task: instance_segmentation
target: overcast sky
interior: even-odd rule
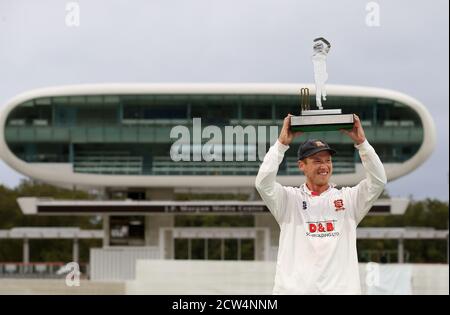
[[[12,96],[24,91],[45,86],[86,83],[133,82],[273,82],[281,83],[312,82],[311,42],[314,37],[323,36],[333,44],[328,60],[329,84],[346,84],[379,87],[397,90],[418,99],[428,108],[436,124],[438,138],[436,150],[430,158],[414,172],[387,185],[390,195],[422,199],[427,197],[448,200],[449,144],[449,83],[448,0],[419,1],[403,0],[375,1],[380,6],[380,27],[371,27],[366,24],[366,5],[369,1],[351,0],[308,1],[264,0],[119,0],[79,0],[80,14],[80,27],[66,27],[66,0],[0,0],[0,107]],[[0,184],[15,187],[22,177],[0,160]]]

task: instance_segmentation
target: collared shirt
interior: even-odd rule
[[[302,189],[302,191],[311,196],[320,196],[322,194],[327,192],[337,186],[333,183],[329,183],[328,185],[330,186],[325,191],[320,194],[314,191],[311,191],[308,187],[306,183],[305,183],[300,186],[300,189]]]
[[[366,175],[365,179],[355,186],[338,189],[331,183],[328,189],[319,195],[314,195],[305,184],[297,188],[283,186],[276,182],[276,175],[285,153],[289,146],[283,145],[278,141],[271,147],[266,155],[256,178],[255,185],[262,198],[280,226],[280,236],[275,281],[273,294],[361,294],[356,245],[356,227],[370,209],[383,190],[387,181],[384,168],[378,156],[372,146],[367,141],[357,146]]]

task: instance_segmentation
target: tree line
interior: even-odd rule
[[[15,227],[78,227],[82,229],[102,229],[102,221],[93,216],[27,216],[22,213],[17,203],[17,198],[26,196],[41,197],[47,197],[55,199],[86,200],[96,199],[97,196],[81,191],[64,189],[27,180],[23,180],[16,188],[10,188],[0,185],[0,229],[11,229]],[[449,222],[449,202],[432,199],[416,201],[412,200],[405,214],[400,216],[389,215],[385,216],[368,216],[361,222],[360,227],[423,227],[434,228],[438,230],[447,230]],[[405,251],[408,255],[407,261],[417,263],[445,263],[447,259],[448,244],[446,240],[411,240],[405,242]],[[30,262],[64,262],[71,261],[72,249],[72,240],[30,240]],[[177,216],[175,222],[176,226],[252,226],[253,220],[251,216]],[[358,240],[357,246],[361,262],[369,259],[367,253],[374,252],[380,253],[397,251],[397,240]],[[22,258],[22,240],[0,240],[0,262],[20,262]],[[89,262],[89,248],[102,246],[102,240],[80,240],[80,262]],[[190,196],[181,196],[176,199],[187,200]],[[241,201],[243,196],[238,196]]]

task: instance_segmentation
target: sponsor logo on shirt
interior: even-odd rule
[[[335,237],[339,236],[339,232],[335,231],[335,224],[336,220],[327,220],[329,221],[310,222],[306,223],[308,224],[308,231],[306,232],[306,236],[313,237]]]
[[[341,211],[345,210],[343,199],[338,199],[333,201],[335,208],[336,213],[337,211]]]
[[[302,208],[303,210],[307,210],[307,203],[308,202],[304,201],[302,203]]]

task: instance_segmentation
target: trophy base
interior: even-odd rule
[[[310,113],[314,111],[303,111],[301,116],[291,116],[291,130],[294,131],[309,132],[332,131],[337,131],[341,129],[345,129],[348,130],[353,128],[354,122],[354,118],[353,114],[339,114],[336,112],[331,113],[326,110],[320,110]],[[323,111],[323,114],[319,113]]]

